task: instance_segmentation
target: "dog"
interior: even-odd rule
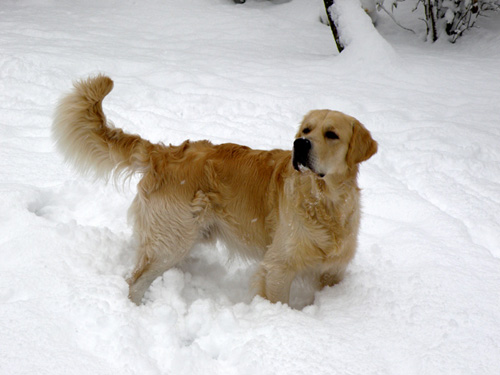
[[[220,239],[231,250],[245,257],[258,258],[260,262],[252,283],[256,293],[272,302],[288,303],[291,284],[296,276],[309,274],[315,281],[317,289],[339,283],[355,253],[360,219],[360,190],[357,185],[358,166],[377,152],[377,143],[366,128],[356,119],[337,111],[313,110],[306,114],[295,137],[292,150],[257,150],[231,143],[215,145],[208,141],[185,142],[177,146],[152,143],[136,135],[127,134],[107,120],[101,103],[113,88],[113,81],[102,74],[75,82],[73,91],[61,99],[55,112],[52,129],[58,150],[81,172],[106,179],[142,174],[136,195],[129,210],[138,244],[136,266],[128,280],[130,300],[139,305],[152,282],[187,256],[196,244]]]

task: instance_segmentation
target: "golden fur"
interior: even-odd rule
[[[137,194],[130,209],[135,235],[138,239],[137,264],[129,280],[131,301],[139,304],[152,281],[186,257],[197,242],[222,239],[230,249],[261,260],[253,284],[257,293],[273,302],[288,302],[290,286],[297,274],[313,273],[319,287],[335,284],[342,279],[345,269],[355,253],[360,216],[360,196],[357,184],[358,164],[376,153],[377,145],[363,125],[352,117],[331,110],[314,110],[306,115],[297,134],[294,151],[276,150],[262,151],[235,144],[214,145],[207,141],[185,142],[178,146],[154,144],[136,135],[128,135],[107,121],[102,109],[102,100],[112,89],[113,83],[110,78],[101,75],[75,83],[74,90],[60,101],[55,114],[53,132],[60,150],[80,171],[104,178],[137,172],[142,174]]]

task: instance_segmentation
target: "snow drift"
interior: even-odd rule
[[[351,52],[338,57],[329,28],[319,22],[317,11],[308,0],[278,1],[249,0],[242,6],[227,0],[72,1],[63,2],[23,0],[3,3],[0,24],[0,269],[0,373],[5,374],[397,374],[497,374],[500,355],[499,300],[500,288],[500,116],[498,102],[500,41],[499,16],[481,21],[480,28],[453,45],[442,43],[430,45],[402,32],[381,14],[377,28],[385,41],[351,43]],[[255,266],[236,260],[229,262],[223,247],[200,248],[180,267],[167,272],[152,285],[147,303],[139,308],[128,301],[126,278],[133,266],[133,247],[125,213],[134,195],[134,182],[120,190],[83,178],[66,166],[51,141],[50,127],[54,105],[73,80],[101,71],[114,79],[116,87],[104,106],[116,125],[154,141],[178,144],[187,138],[239,143],[258,148],[289,148],[300,119],[312,108],[337,109],[361,119],[379,143],[379,153],[360,170],[364,209],[358,252],[343,283],[317,293],[312,303],[304,299],[306,286],[297,285],[292,308],[250,296],[247,285]]]

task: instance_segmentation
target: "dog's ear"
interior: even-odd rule
[[[353,133],[349,145],[349,147],[346,158],[347,164],[351,167],[368,159],[376,153],[378,148],[377,142],[373,140],[370,133],[359,121],[355,120],[353,126]]]

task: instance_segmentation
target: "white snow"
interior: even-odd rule
[[[402,23],[418,31],[419,38],[401,29],[382,13],[376,25],[382,39],[371,26],[354,32],[355,42],[339,57],[329,28],[319,22],[317,4],[306,0],[249,0],[242,6],[230,0],[76,0],[69,2],[49,0],[3,1],[0,14],[0,374],[288,374],[489,374],[499,374],[500,358],[500,14],[491,14],[453,45],[443,41],[423,43],[424,22],[403,15],[404,3],[398,9]],[[379,152],[360,168],[364,210],[358,252],[343,283],[317,293],[311,302],[306,284],[294,284],[293,308],[252,297],[247,286],[256,264],[228,260],[221,246],[198,248],[183,266],[168,271],[152,285],[144,305],[137,307],[128,301],[126,278],[134,264],[134,246],[125,213],[134,195],[134,183],[117,188],[76,175],[55,150],[50,135],[51,116],[58,98],[71,87],[71,81],[98,72],[111,75],[116,87],[105,101],[105,111],[116,125],[154,141],[177,144],[187,138],[240,143],[261,149],[290,148],[300,119],[310,108],[333,108],[355,116],[368,127],[379,144]]]

